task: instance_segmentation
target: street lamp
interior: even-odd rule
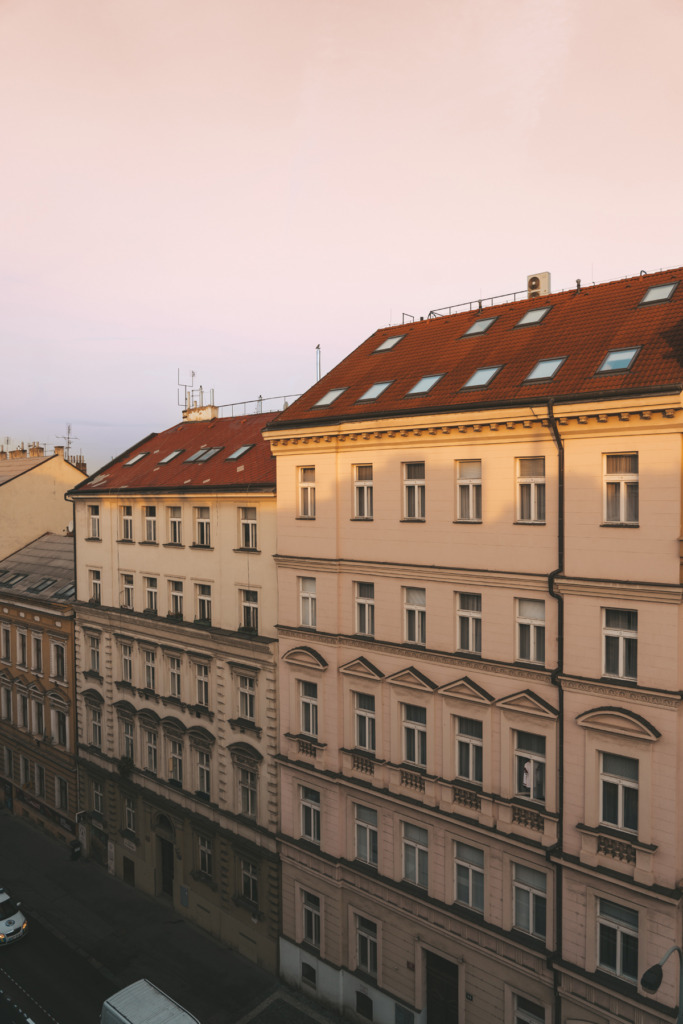
[[[683,1024],[683,952],[680,947],[673,945],[665,954],[658,963],[648,968],[641,977],[641,986],[647,993],[654,994],[658,989],[661,984],[663,976],[663,966],[672,954],[672,953],[677,952],[679,956],[679,980],[678,1011],[676,1020],[676,1024]]]

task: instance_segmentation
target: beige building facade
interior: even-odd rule
[[[47,532],[65,536],[73,520],[73,508],[65,499],[66,492],[85,479],[85,473],[65,458],[63,448],[55,448],[55,455],[46,455],[42,447],[35,445],[29,448],[20,448],[9,452],[0,450],[0,520],[2,527],[0,534],[0,559],[5,558]]]
[[[681,620],[681,406],[678,362],[669,374],[669,351],[683,354],[676,307],[680,270],[646,278],[468,311],[377,333],[266,429],[278,464],[278,553],[283,934],[279,951],[282,976],[356,1019],[401,1024],[615,1024],[625,1020],[649,1024],[669,1020],[678,999],[676,971],[670,967],[656,996],[643,990],[639,978],[673,944],[681,945],[679,788]]]

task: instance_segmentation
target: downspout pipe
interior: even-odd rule
[[[564,605],[563,598],[556,588],[557,577],[565,572],[565,452],[563,442],[553,410],[554,398],[550,398],[547,405],[549,426],[557,449],[558,461],[557,565],[548,575],[548,592],[557,603],[557,665],[550,678],[558,691],[558,775],[559,797],[558,806],[559,816],[556,848],[561,856],[563,849],[564,802],[564,694],[560,679],[564,669]],[[562,961],[562,945],[563,871],[562,864],[556,864],[555,921],[555,961]],[[555,976],[555,1021],[561,1021],[561,998],[559,992],[559,979]]]

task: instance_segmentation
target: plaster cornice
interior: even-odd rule
[[[649,582],[560,577],[556,577],[555,586],[558,592],[564,596],[581,596],[602,599],[609,597],[621,600],[674,604],[680,604],[683,600],[683,587]]]

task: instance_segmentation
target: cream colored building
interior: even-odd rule
[[[683,270],[577,290],[540,296],[435,314],[425,321],[378,331],[266,429],[277,463],[283,936],[279,955],[282,976],[357,1019],[392,1024],[601,1024],[665,1022],[677,1001],[677,971],[670,966],[655,997],[640,986],[642,972],[682,939],[679,881],[683,875],[680,823],[681,504]]]
[[[178,910],[250,958],[276,970],[280,913],[279,872],[275,835],[277,825],[275,599],[275,464],[260,432],[269,416],[218,418],[215,409],[193,410],[192,418],[133,447],[75,491],[77,552],[77,598],[76,660],[78,673],[79,741],[87,851],[118,876],[149,893],[170,900]]]

